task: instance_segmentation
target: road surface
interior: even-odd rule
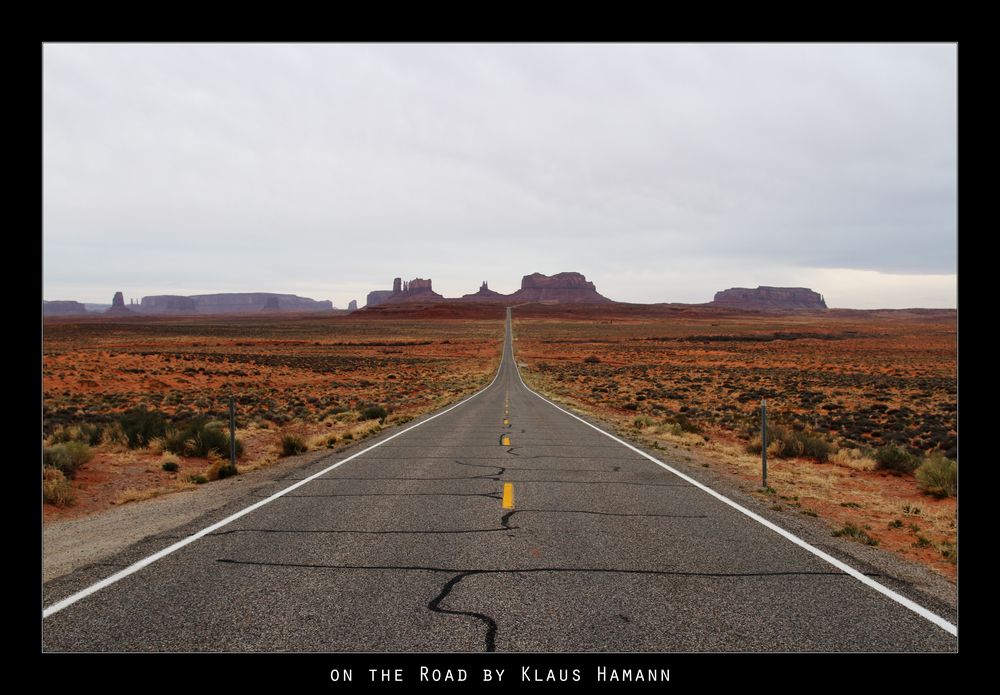
[[[359,454],[337,454],[318,461],[213,515],[137,544],[109,562],[85,568],[44,586],[43,650],[49,651],[568,651],[956,651],[947,616],[942,627],[717,498],[542,399],[522,383],[513,360],[509,315],[502,363],[491,386],[467,401],[358,446]],[[513,508],[503,508],[505,484],[513,492]]]

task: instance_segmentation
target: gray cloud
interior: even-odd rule
[[[880,280],[915,289],[893,301],[954,305],[954,293],[938,280],[925,287],[914,279],[956,273],[956,47],[949,45],[424,45],[54,45],[44,48],[44,281],[46,298],[108,299],[117,288],[132,296],[169,291],[295,291],[343,305],[397,276],[433,276],[436,289],[449,296],[471,291],[485,278],[500,291],[514,290],[522,273],[580,270],[612,298],[633,301],[704,301],[724,285],[788,283],[793,278],[828,278],[831,270],[861,271],[879,305]]]

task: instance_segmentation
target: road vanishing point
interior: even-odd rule
[[[492,384],[470,398],[341,452],[315,461],[188,525],[144,539],[108,561],[82,568],[43,586],[42,648],[46,651],[227,651],[422,652],[957,651],[957,630],[950,617],[908,598],[902,582],[834,557],[831,550],[811,545],[656,458],[565,411],[526,387],[515,365],[509,308],[502,360]]]

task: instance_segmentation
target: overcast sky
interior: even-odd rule
[[[44,46],[44,298],[109,303],[116,289],[130,296],[271,290],[363,306],[368,290],[390,288],[393,276],[433,278],[435,291],[451,297],[475,291],[484,279],[499,292],[513,292],[524,274],[580,271],[611,299],[635,302],[704,302],[721,288],[764,285],[812,287],[834,307],[954,307],[956,303],[957,185],[957,53],[955,45],[49,45]]]

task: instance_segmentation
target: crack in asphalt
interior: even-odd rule
[[[356,530],[352,529],[340,530],[312,529],[271,529],[257,528],[235,529],[213,532],[207,536],[219,536],[238,533],[269,533],[308,534],[361,534],[380,535],[403,534],[454,534],[477,533],[497,532],[515,529],[520,527],[503,526],[498,528],[474,529],[419,530]]]
[[[540,468],[513,466],[507,466],[506,470],[517,471],[550,472],[580,472],[615,473],[620,472],[620,466],[615,466],[612,470],[604,469],[587,469],[565,468]]]
[[[513,515],[519,513],[567,513],[584,514],[619,517],[644,517],[680,518],[699,519],[708,518],[708,515],[663,514],[649,513],[616,513],[585,510],[541,509],[516,509],[505,513],[501,519],[501,523],[507,528],[506,524]]]
[[[569,568],[563,567],[504,569],[466,569],[424,566],[390,566],[336,565],[238,560],[227,558],[217,558],[217,562],[228,564],[292,568],[373,571],[419,571],[452,574],[451,578],[444,584],[440,592],[426,605],[430,611],[447,615],[470,617],[485,623],[484,652],[494,652],[498,626],[497,621],[490,615],[474,611],[462,611],[443,608],[439,605],[450,595],[456,585],[469,576],[482,575],[545,573],[599,573],[638,575],[720,578],[775,577],[802,576],[849,576],[839,571],[788,571],[719,573],[649,570],[633,570],[610,568]],[[867,576],[878,577],[879,573],[866,573]]]
[[[303,498],[344,497],[387,497],[410,496],[438,496],[461,497],[482,497],[499,500],[501,499],[500,493],[332,493],[330,494],[288,494],[276,499]],[[266,495],[254,495],[263,499]]]
[[[496,620],[487,614],[471,611],[462,611],[447,609],[440,606],[441,602],[446,599],[456,585],[467,577],[481,572],[474,570],[455,575],[443,586],[441,592],[427,604],[427,608],[433,612],[449,615],[467,616],[484,622],[486,626],[485,643],[484,652],[495,652],[495,641],[498,628]]]
[[[391,481],[440,481],[463,480],[492,479],[497,479],[488,475],[481,475],[479,476],[431,477],[327,477],[317,478],[316,480],[330,481],[339,480],[366,481],[378,481],[382,480]]]
[[[229,564],[315,569],[389,571],[420,571],[456,574],[510,574],[533,573],[599,573],[637,575],[724,578],[806,576],[850,576],[841,571],[795,570],[750,572],[709,572],[580,567],[547,567],[500,569],[458,568],[409,565],[334,565],[311,563],[302,563],[243,560],[227,558],[216,558],[217,562]],[[871,572],[864,575],[872,577],[881,577],[880,573]]]
[[[479,476],[474,476],[474,478],[487,478],[493,480],[498,480],[499,478],[491,476],[498,476],[503,475],[506,470],[506,467],[493,464],[471,464],[455,459],[454,463],[464,466],[486,468],[497,468],[498,470],[491,474],[486,474]]]
[[[553,483],[564,484],[587,485],[632,485],[646,487],[686,487],[694,490],[698,489],[688,483],[648,483],[633,481],[583,481],[561,480],[547,480],[543,479],[539,480],[529,479],[524,480],[514,480],[511,482],[520,483]]]

